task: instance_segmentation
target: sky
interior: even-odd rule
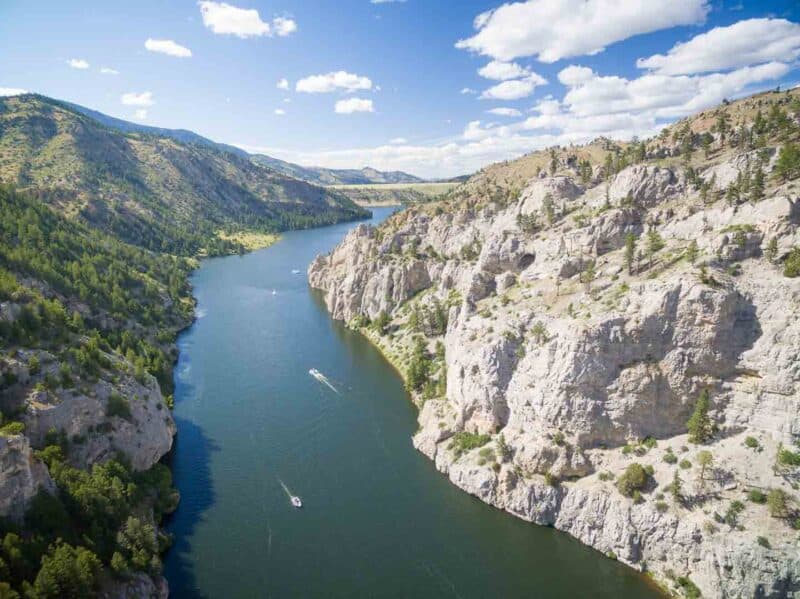
[[[800,3],[796,0],[540,0],[506,3],[495,0],[153,0],[124,1],[0,0],[0,96],[28,91],[74,102],[116,117],[161,127],[188,129],[215,140],[308,166],[402,170],[427,178],[444,178],[473,172],[488,164],[556,144],[583,143],[603,134],[620,140],[651,135],[670,122],[729,99],[778,86],[789,87],[800,83]]]

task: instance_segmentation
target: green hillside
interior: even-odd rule
[[[37,393],[62,401],[74,395],[92,396],[101,385],[113,385],[120,391],[109,404],[108,421],[90,435],[103,435],[116,426],[112,417],[130,418],[130,403],[142,400],[122,394],[122,380],[146,381],[150,373],[156,378],[169,406],[172,389],[172,364],[177,353],[174,343],[176,332],[190,322],[193,304],[187,279],[195,261],[152,252],[123,242],[48,209],[41,201],[0,185],[0,437],[11,439],[29,434],[23,421]],[[33,443],[36,457],[46,465],[57,489],[52,495],[42,490],[31,502],[23,521],[0,519],[0,597],[92,596],[97,584],[138,571],[160,573],[160,553],[166,545],[154,525],[177,504],[169,470],[159,463],[142,472],[134,472],[124,455],[84,470],[79,456],[88,439],[52,429],[42,443]],[[85,566],[74,594],[64,594],[63,573],[79,560]],[[134,531],[144,534],[145,545],[133,547],[125,535]]]
[[[186,255],[227,253],[237,248],[217,235],[221,231],[228,233],[244,230],[270,232],[309,227],[366,217],[368,213],[340,194],[275,172],[235,154],[203,145],[183,143],[167,137],[117,131],[54,100],[32,94],[0,99],[0,180],[37,193],[46,192],[46,199],[56,210],[111,233],[121,239],[154,250]]]

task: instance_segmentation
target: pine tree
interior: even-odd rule
[[[636,236],[631,232],[626,234],[625,243],[625,260],[629,276],[633,274],[633,266],[636,248]]]
[[[708,389],[704,389],[701,393],[695,406],[694,412],[687,423],[687,427],[689,435],[689,441],[693,443],[703,443],[711,437],[712,431],[712,424],[708,414],[710,407],[710,401]]]
[[[686,250],[686,257],[693,266],[699,254],[699,249],[696,240],[692,240]]]

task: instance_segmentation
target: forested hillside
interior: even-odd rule
[[[183,255],[228,253],[237,249],[219,235],[245,230],[269,233],[362,218],[368,214],[342,195],[287,176],[253,163],[250,159],[204,145],[183,143],[170,138],[140,133],[125,133],[110,128],[58,102],[35,94],[0,99],[0,180],[37,193],[55,209],[123,239],[146,248]]]
[[[5,186],[0,188],[0,506],[8,517],[0,521],[0,597],[85,597],[109,587],[149,588],[160,572],[160,554],[169,543],[156,526],[162,515],[177,504],[168,469],[156,461],[170,448],[175,427],[170,414],[175,333],[189,322],[193,306],[187,281],[191,260],[148,252],[52,212],[44,203]]]

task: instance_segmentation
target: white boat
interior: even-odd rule
[[[296,508],[302,508],[302,503],[301,499],[297,496],[292,496],[290,500],[291,500],[292,505]]]
[[[293,269],[291,273],[296,275],[301,273],[302,272],[298,269]]]
[[[273,288],[272,293],[273,296],[277,294],[276,290],[274,289]]]

